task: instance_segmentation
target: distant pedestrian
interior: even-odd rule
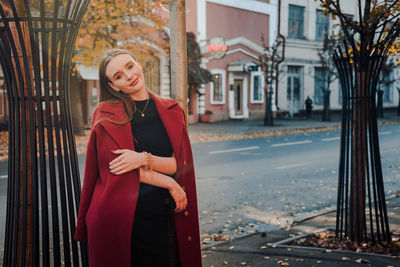
[[[310,120],[312,111],[313,105],[312,107],[313,102],[309,96],[307,96],[307,99],[305,100],[306,112],[306,116],[308,120],[309,118]]]

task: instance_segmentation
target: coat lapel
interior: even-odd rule
[[[99,112],[94,116],[94,120],[99,122],[99,123],[105,130],[117,145],[121,149],[127,149],[134,150],[133,134],[132,133],[131,124],[128,122],[124,124],[120,125],[112,122],[107,119],[114,121],[121,122],[127,119],[125,110],[122,102],[116,104],[104,103]]]
[[[150,94],[156,105],[158,113],[167,133],[173,149],[175,155],[179,152],[183,130],[184,125],[183,120],[183,115],[181,109],[177,108],[177,102],[166,99],[163,99],[151,93]]]
[[[107,120],[108,119],[115,121],[122,121],[126,120],[126,113],[122,102],[114,104],[105,102],[94,116],[94,122],[100,121],[99,123],[116,143],[120,149],[129,149],[134,150],[132,129],[129,122],[122,125],[119,125]],[[157,111],[168,135],[170,141],[175,154],[179,153],[184,124],[184,118],[181,109],[177,108],[177,102],[170,100],[161,98],[154,94],[150,93],[150,94],[156,105]]]

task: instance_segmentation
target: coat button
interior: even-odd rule
[[[193,237],[189,236],[187,238],[189,242],[193,239],[191,238]]]
[[[189,214],[188,210],[187,212],[186,210],[184,213],[185,216],[188,216]]]
[[[184,166],[188,165],[187,164],[187,161],[185,159],[184,161]]]

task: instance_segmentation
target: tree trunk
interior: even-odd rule
[[[399,115],[400,117],[400,89],[397,89],[398,91],[399,98],[397,111],[397,115]]]
[[[272,126],[274,125],[273,121],[272,106],[272,94],[271,90],[268,90],[265,94],[266,101],[265,108],[264,125],[265,126]]]
[[[330,96],[331,92],[330,90],[324,90],[324,101],[323,112],[322,121],[331,121],[330,101]]]
[[[32,142],[35,142],[31,139],[33,127],[30,127],[30,123],[35,124],[35,118],[30,118],[29,105],[28,101],[25,101],[23,105],[21,105],[21,113],[19,128],[26,135],[20,135],[18,142],[21,144],[19,154],[15,155],[20,159],[16,162],[19,162],[19,177],[18,181],[19,185],[24,190],[20,190],[19,195],[14,197],[19,198],[18,204],[19,202],[18,212],[23,216],[19,216],[18,227],[18,237],[17,264],[21,265],[30,264],[32,261],[32,239],[30,234],[32,231],[32,194],[31,190],[32,184],[32,173],[28,170],[31,170],[32,160],[31,156],[32,152]],[[11,29],[15,42],[16,49],[18,54],[18,58],[13,58],[13,63],[16,67],[18,60],[23,78],[22,84],[17,81],[18,85],[17,87],[20,92],[23,87],[24,89],[23,94],[26,99],[29,95],[27,91],[32,89],[28,84],[33,84],[33,80],[28,82],[26,79],[28,77],[33,78],[32,63],[32,51],[28,48],[26,52],[27,60],[29,62],[28,69],[25,68],[23,56],[24,55],[23,46],[30,48],[29,29],[27,22],[21,22],[22,33],[24,37],[24,44],[21,43],[21,40],[18,36],[17,26],[13,22]],[[16,2],[19,14],[23,15],[25,12],[24,5],[20,2]],[[24,246],[26,246],[25,252],[25,256],[22,256]],[[26,156],[26,166],[22,165]],[[18,77],[18,73],[14,74]],[[24,207],[24,203],[26,203],[26,207]],[[20,261],[24,258],[24,262]],[[26,183],[23,182],[26,178]]]
[[[81,85],[77,76],[72,76],[70,81],[70,85],[71,107],[71,111],[72,119],[74,130],[75,135],[79,136],[83,136],[84,134],[84,125],[82,95],[82,90]]]
[[[369,113],[368,112],[369,108],[368,103],[369,75],[365,72],[358,72],[356,78],[356,89],[354,102],[352,126],[352,155],[351,178],[350,203],[350,211],[349,215],[350,231],[349,235],[352,240],[356,242],[362,241],[365,234],[365,208],[366,192],[365,188],[366,182],[366,168],[368,151],[367,150],[367,125]]]

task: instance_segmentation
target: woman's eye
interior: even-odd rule
[[[128,69],[132,69],[133,68],[133,64],[129,65],[128,64]]]
[[[115,77],[115,80],[117,80],[121,78],[121,76],[119,75]]]

